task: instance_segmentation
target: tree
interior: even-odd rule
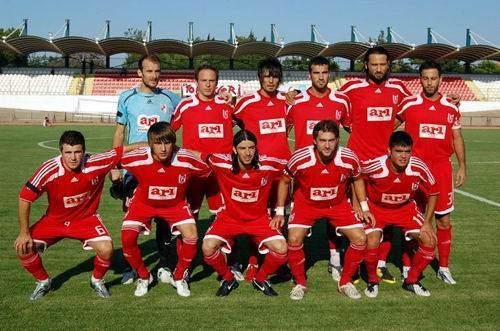
[[[25,60],[24,56],[18,54],[13,51],[0,51],[0,67],[7,66],[8,64],[12,64],[15,66],[21,66],[25,65]],[[6,29],[0,28],[0,36],[7,36],[12,33],[15,29],[13,28],[8,28]],[[18,37],[20,35],[20,31],[18,30],[14,32],[10,38]]]
[[[500,74],[500,66],[499,62],[498,62],[487,60],[483,61],[482,61],[475,65],[473,65],[471,69],[472,73],[479,74]]]

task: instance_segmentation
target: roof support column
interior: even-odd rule
[[[353,25],[351,25],[351,42],[356,42],[357,40],[355,32],[355,26]],[[355,68],[355,62],[354,60],[350,60],[349,71],[353,72]]]

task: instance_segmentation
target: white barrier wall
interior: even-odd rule
[[[38,111],[67,112],[85,114],[116,114],[118,96],[44,96],[22,95],[0,95],[0,108],[16,109]],[[467,113],[472,112],[500,110],[500,102],[472,101],[462,101],[460,107],[461,113]]]

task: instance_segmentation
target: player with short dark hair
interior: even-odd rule
[[[452,230],[450,214],[454,209],[454,195],[453,186],[460,187],[465,181],[467,171],[464,140],[461,131],[460,114],[456,101],[441,94],[439,88],[442,81],[441,68],[439,64],[432,62],[424,62],[420,68],[420,80],[423,90],[421,94],[404,99],[399,106],[397,125],[405,121],[405,131],[411,135],[414,141],[414,154],[428,164],[438,183],[440,193],[434,213],[436,218],[439,260],[439,268],[437,276],[448,284],[456,284],[449,269],[449,258],[451,250]],[[455,153],[458,163],[458,167],[454,182],[453,180],[453,170],[450,158]]]
[[[148,292],[148,288],[153,278],[146,267],[141,257],[141,251],[137,244],[137,240],[140,233],[149,234],[152,219],[165,222],[174,235],[180,235],[182,239],[177,241],[178,249],[178,261],[173,275],[169,275],[169,281],[177,290],[178,296],[190,296],[190,291],[186,278],[191,261],[195,257],[197,249],[197,232],[194,218],[186,201],[186,190],[190,179],[194,176],[208,175],[209,169],[206,164],[198,160],[188,150],[177,148],[175,132],[167,122],[159,122],[152,125],[148,131],[148,140],[149,148],[143,148],[125,155],[121,160],[122,167],[128,171],[137,179],[138,183],[127,212],[124,216],[121,235],[124,256],[130,264],[138,273],[137,286],[135,292],[135,296],[143,296]]]
[[[218,296],[225,296],[238,287],[238,283],[230,269],[222,253],[230,254],[236,236],[247,235],[257,244],[259,252],[266,255],[263,263],[252,280],[253,287],[269,296],[276,296],[277,294],[266,279],[286,262],[287,247],[285,239],[278,229],[273,229],[269,226],[271,221],[267,208],[267,203],[274,178],[280,174],[281,163],[275,159],[260,155],[258,151],[257,140],[254,134],[246,130],[242,130],[234,135],[232,154],[216,154],[198,153],[202,159],[205,159],[215,174],[225,202],[225,207],[217,216],[211,227],[207,230],[202,247],[205,262],[213,268],[222,278],[221,284],[216,294]]]
[[[152,124],[162,121],[170,122],[174,110],[180,102],[180,97],[172,92],[158,87],[161,73],[161,65],[159,57],[153,54],[144,56],[139,59],[137,73],[142,82],[137,86],[123,92],[119,96],[116,120],[117,124],[112,140],[113,147],[121,146],[124,142],[131,143],[147,140],[147,132]],[[163,275],[168,274],[169,270],[168,264],[171,247],[171,233],[163,221],[157,221],[156,240],[159,257],[158,275],[162,282],[169,282]],[[113,182],[111,190],[112,197],[123,199],[123,211],[127,209],[128,202],[138,182],[129,174],[123,175],[120,170],[113,170],[110,175]],[[129,284],[133,282],[136,276],[136,272],[128,267],[123,274],[122,283]]]
[[[318,219],[325,218],[336,228],[337,233],[345,236],[350,240],[350,245],[346,252],[344,265],[338,285],[338,291],[352,299],[357,299],[361,297],[356,288],[351,282],[352,277],[363,259],[366,246],[366,237],[363,229],[363,225],[347,200],[346,191],[348,185],[353,181],[354,191],[363,206],[360,216],[369,223],[374,221],[366,204],[366,200],[364,182],[360,175],[360,168],[357,156],[349,149],[338,146],[339,136],[339,128],[333,120],[322,120],[316,124],[313,130],[313,144],[298,150],[294,152],[286,167],[278,186],[278,205],[276,215],[272,222],[273,228],[279,228],[284,225],[284,206],[286,197],[288,193],[288,186],[292,179],[297,187],[294,193],[294,205],[288,221],[288,261],[296,284],[289,295],[292,300],[302,300],[307,290],[305,270],[305,256],[303,248],[303,240]]]
[[[366,230],[367,234],[367,249],[365,259],[365,263],[368,275],[368,285],[365,291],[366,296],[373,298],[378,295],[379,287],[379,279],[377,275],[378,249],[384,227],[388,225],[393,225],[401,228],[407,241],[415,238],[419,243],[418,249],[414,256],[407,276],[404,280],[403,288],[420,296],[429,296],[430,292],[418,281],[421,273],[433,259],[436,242],[436,236],[433,229],[432,222],[434,210],[439,194],[438,187],[430,170],[422,160],[412,155],[413,140],[407,132],[397,131],[390,136],[388,149],[389,153],[365,162],[361,170],[366,181],[368,202],[370,209],[377,221],[374,228]],[[418,209],[414,199],[416,193],[419,188],[425,189],[429,194],[427,209],[424,216]]]
[[[42,264],[39,254],[60,240],[66,238],[81,240],[84,250],[94,249],[97,254],[94,260],[94,265],[90,285],[100,297],[106,298],[110,296],[103,279],[105,274],[110,266],[113,252],[113,244],[109,233],[97,212],[104,182],[106,175],[120,160],[124,151],[131,151],[141,145],[121,146],[107,152],[91,155],[85,154],[85,138],[79,131],[65,131],[59,139],[60,155],[43,163],[22,188],[19,195],[19,218],[20,232],[14,244],[18,256],[23,266],[37,281],[37,286],[29,299],[36,300],[49,292],[51,288],[51,281],[48,274]],[[31,204],[41,196],[43,192],[47,192],[48,200],[48,207],[46,212],[36,223],[29,227],[29,220]]]

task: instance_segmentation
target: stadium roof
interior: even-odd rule
[[[230,59],[238,58],[245,55],[258,54],[279,57],[293,55],[312,57],[318,55],[329,57],[340,57],[350,60],[360,59],[370,46],[369,44],[354,42],[340,42],[332,44],[325,44],[307,41],[300,41],[283,44],[278,44],[262,41],[258,41],[241,44],[232,44],[225,41],[205,41],[192,44],[183,41],[170,39],[161,39],[148,42],[142,42],[129,38],[117,37],[100,40],[94,40],[84,37],[73,36],[58,38],[53,40],[35,36],[23,36],[5,39],[0,44],[0,51],[9,51],[24,55],[45,51],[58,53],[62,55],[69,55],[77,53],[93,53],[108,56],[120,53],[134,53],[142,55],[156,53],[180,54],[190,58],[194,58],[201,55],[218,55]],[[487,45],[476,45],[460,47],[443,44],[425,44],[414,46],[398,43],[386,43],[382,44],[388,51],[392,59],[413,58],[428,60],[439,60],[453,59],[470,62],[486,59],[500,61],[500,48]]]

